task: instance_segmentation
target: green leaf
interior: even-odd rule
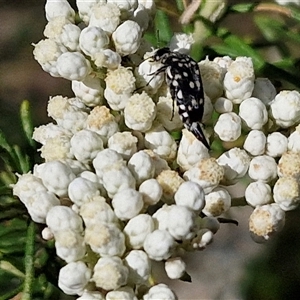
[[[30,107],[30,103],[28,100],[24,100],[21,105],[20,110],[20,114],[23,130],[28,143],[31,147],[35,148],[35,143],[32,137],[34,127],[33,125]]]
[[[157,11],[154,22],[155,24],[155,31],[158,31],[159,37],[159,42],[163,42],[167,44],[170,40],[173,34],[173,32],[171,28],[169,19],[166,13],[161,10],[157,10]]]
[[[183,11],[184,9],[183,1],[181,0],[176,0],[176,4],[179,11]]]
[[[17,171],[23,174],[28,173],[31,169],[31,162],[29,157],[25,152],[24,154],[18,145],[14,145],[13,148],[14,153],[17,158],[18,163],[18,167],[19,169]]]
[[[265,65],[265,61],[264,60],[259,54],[257,51],[247,44],[240,38],[238,36],[234,35],[230,34],[232,35],[228,35],[224,38],[223,36],[224,44],[222,45],[215,45],[211,46],[211,48],[221,55],[227,55],[235,57],[240,56],[248,56],[252,58],[254,66],[256,69],[260,69]]]
[[[253,10],[257,5],[257,3],[244,3],[240,4],[237,4],[230,6],[229,10],[233,12],[241,13],[252,12]]]

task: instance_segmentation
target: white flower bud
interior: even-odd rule
[[[277,166],[276,162],[274,158],[267,155],[260,155],[262,156],[257,156],[252,159],[250,163],[249,170],[248,172],[250,177],[254,180],[260,180],[265,182],[269,182],[276,178],[277,176]]]
[[[106,169],[108,170],[113,164],[118,163],[122,163],[123,161],[121,154],[120,154],[114,150],[106,148],[98,153],[93,161],[93,166],[95,169],[97,175],[101,180]],[[125,166],[125,161],[124,164]]]
[[[59,196],[66,196],[67,194],[68,186],[72,180],[76,177],[69,166],[59,161],[52,161],[34,166],[34,175],[40,178],[47,189],[55,194]]]
[[[124,233],[126,236],[126,242],[129,244],[132,249],[138,249],[142,248],[144,241],[148,234],[152,232],[154,229],[154,222],[151,216],[147,214],[140,214],[128,221],[128,222],[124,228]]]
[[[288,138],[288,151],[289,150],[295,152],[300,152],[300,125],[298,125],[293,133],[292,132]],[[286,137],[284,135],[280,144],[282,144],[281,145],[285,143],[282,143],[283,139],[285,138],[286,141]],[[284,149],[286,150],[282,152],[285,152],[287,149]],[[283,148],[282,146],[281,149]]]
[[[233,148],[228,151],[224,152],[217,160],[218,164],[224,167],[224,178],[230,183],[234,183],[237,179],[241,178],[247,173],[249,166],[250,162],[250,158],[246,151],[239,148]]]
[[[233,103],[229,99],[222,97],[221,97],[217,99],[214,104],[214,109],[220,114],[231,112],[232,112],[233,108]]]
[[[86,252],[86,247],[85,245],[83,236],[79,233],[71,230],[67,230],[63,231],[61,230],[56,233],[55,234],[55,243],[56,253],[58,257],[59,257],[68,263],[72,262],[73,261],[77,261],[81,259],[85,256]]]
[[[103,67],[108,69],[109,70],[113,70],[118,68],[119,66],[120,68],[121,60],[122,60],[120,55],[116,52],[111,50],[112,49],[100,49],[94,56],[94,62],[97,67]]]
[[[254,87],[253,91],[252,96],[257,98],[261,100],[265,105],[269,105],[271,101],[275,98],[276,94],[276,89],[269,79],[265,78],[256,78],[254,83]]]
[[[250,216],[249,221],[249,228],[251,235],[255,242],[261,243],[266,241],[275,234],[280,231],[284,227],[285,219],[285,213],[278,204],[272,203],[274,204],[270,204],[256,207]]]
[[[94,197],[92,201],[84,203],[80,208],[80,215],[83,219],[85,226],[88,227],[96,226],[100,223],[117,223],[117,218],[115,214],[110,205],[106,203],[106,199],[100,196],[96,197]]]
[[[172,137],[162,126],[157,123],[155,123],[153,127],[148,131],[145,134],[145,144],[146,148],[150,149],[164,159],[168,161],[173,161],[176,155],[177,146],[175,141]]]
[[[148,74],[155,74],[156,71],[161,67],[162,67],[162,64],[157,62],[153,62],[149,59],[146,58],[148,58],[154,54],[154,50],[153,52],[147,53],[145,56],[145,60],[141,62],[138,68],[137,70],[136,68],[135,74],[138,80],[138,86],[145,87],[144,89],[147,93],[151,94],[155,94],[164,81],[164,76],[163,72],[160,73],[155,76]]]
[[[230,66],[233,61],[231,57],[227,56],[222,56],[224,57],[218,57],[214,58],[214,60],[213,61],[217,63],[222,69],[224,73],[224,76],[227,71],[228,67]]]
[[[62,77],[69,80],[82,80],[89,74],[91,70],[91,66],[89,62],[84,56],[84,55],[79,52],[65,52],[58,57],[56,66],[59,74]]]
[[[225,212],[230,208],[231,204],[231,197],[227,190],[223,188],[217,187],[211,192],[205,196],[205,206],[202,211],[205,215],[215,217],[220,215]]]
[[[290,91],[285,90],[276,95],[275,99],[270,103],[271,112],[275,120],[276,124],[282,127],[288,127],[292,126],[300,121],[300,93],[294,90]]]
[[[167,285],[163,284],[157,284],[159,285],[152,286],[147,293],[143,296],[143,300],[155,300],[160,299],[177,300],[177,298],[175,294],[173,292]]]
[[[40,127],[35,127],[34,130],[32,138],[39,143],[43,145],[45,144],[48,139],[53,138],[60,136],[71,136],[71,133],[67,130],[57,125],[52,123],[47,123],[49,124],[38,126]]]
[[[102,2],[100,3],[106,3],[106,0],[100,0],[102,1],[96,0],[83,1],[81,0],[76,0],[76,7],[77,5],[79,15],[85,24],[88,24],[89,22],[90,16],[96,3]]]
[[[182,129],[182,137],[180,141],[177,153],[177,162],[180,167],[182,171],[185,171],[196,165],[200,160],[205,158],[209,158],[209,155],[208,150],[191,132],[186,129]]]
[[[107,107],[103,106],[96,106],[91,112],[88,117],[86,123],[87,130],[88,129],[94,131],[101,135],[104,143],[106,143],[108,138],[118,131],[119,131],[118,123],[116,122],[115,117],[111,114],[109,109]]]
[[[179,52],[183,54],[189,54],[192,44],[193,46],[194,40],[192,34],[180,33],[175,33],[172,37],[169,44],[169,47],[171,51]]]
[[[268,114],[265,106],[261,100],[257,98],[252,97],[247,99],[246,99],[240,104],[239,109],[239,115],[249,128],[254,129],[260,129],[267,123],[268,119]]]
[[[109,38],[107,34],[104,30],[99,27],[93,26],[89,26],[85,28],[81,31],[81,32],[79,40],[79,44],[82,51],[93,59],[95,54],[101,49],[107,48],[109,44]]]
[[[105,296],[100,293],[101,292],[95,291],[84,290],[83,295],[82,293],[81,297],[80,297],[75,300],[105,300]],[[77,2],[81,3],[86,3],[81,0]]]
[[[195,226],[195,213],[185,206],[175,205],[171,205],[169,208],[167,216],[167,229],[168,231],[172,236],[175,240],[184,240],[192,238],[195,234],[194,232]]]
[[[220,115],[214,127],[214,131],[218,134],[219,138],[223,141],[234,141],[238,139],[240,137],[241,133],[241,120],[239,116],[235,113],[233,112],[229,112],[231,113],[225,113]]]
[[[292,177],[282,177],[277,180],[277,181],[274,186],[273,193],[275,202],[279,205],[282,210],[287,211],[293,210],[297,208],[300,202],[300,190],[298,180]]]
[[[116,300],[120,299],[125,300],[138,300],[138,299],[135,295],[135,293],[132,288],[129,287],[129,286],[125,286],[112,291],[111,291],[106,294],[105,300]]]
[[[140,44],[142,31],[139,25],[135,22],[130,20],[126,20],[125,22],[118,26],[118,28],[113,32],[112,37],[116,50],[121,56],[125,56],[136,52]]]
[[[182,128],[183,126],[182,122],[178,113],[178,109],[177,105],[173,100],[170,94],[169,93],[166,97],[160,96],[158,102],[156,106],[157,110],[157,112],[156,119],[161,123],[166,130],[171,131],[178,130]],[[174,113],[174,115],[172,118],[172,113]]]
[[[88,130],[84,129],[75,133],[71,139],[71,152],[73,153],[77,160],[84,162],[89,162],[95,158],[98,153],[99,152],[103,150],[103,142],[101,136],[99,135],[95,132]]]
[[[46,216],[52,207],[60,205],[60,201],[59,200],[53,193],[46,191],[38,191],[40,192],[35,192],[25,198],[24,197],[20,197],[20,199],[25,205],[27,209],[30,216],[34,222],[41,223],[46,223]]]
[[[103,184],[105,188],[107,191],[109,197],[111,198],[117,193],[129,188],[134,189],[135,189],[136,183],[135,179],[129,169],[125,166],[123,162],[119,163],[114,163],[110,168],[103,173]]]
[[[55,41],[59,43],[63,43],[61,40],[61,36],[63,29],[64,26],[68,24],[68,25],[72,25],[72,29],[73,28],[77,27],[76,32],[78,29],[80,34],[80,28],[72,23],[71,21],[67,19],[63,16],[57,16],[50,20],[46,25],[43,34],[44,32],[44,36]]]
[[[172,255],[173,249],[175,246],[175,242],[173,238],[169,232],[165,230],[156,230],[147,235],[147,236],[144,242],[144,249],[150,258],[156,261],[159,261],[167,259]]]
[[[21,175],[17,174],[18,179],[17,183],[13,185],[13,195],[19,197],[22,202],[25,203],[27,198],[30,197],[36,193],[41,192],[47,192],[47,188],[44,185],[41,179],[34,175],[30,173],[26,173],[28,174],[23,174]]]
[[[68,50],[72,52],[75,51],[80,51],[79,43],[79,39],[81,31],[79,27],[73,24],[65,24],[62,29],[61,33],[59,37],[60,41]]]
[[[184,173],[184,179],[187,180],[193,181],[197,183],[204,189],[204,193],[206,194],[210,192],[219,185],[220,181],[223,179],[224,175],[224,170],[223,166],[219,165],[216,160],[215,158],[206,158],[208,159],[203,159],[195,166],[190,169]]]
[[[267,138],[263,132],[259,130],[254,130],[251,130],[247,136],[243,146],[243,148],[247,151],[252,155],[255,156],[264,154],[267,141]]]
[[[136,137],[132,135],[132,133],[128,131],[124,131],[122,132],[118,132],[112,135],[108,140],[108,148],[114,150],[120,154],[121,154],[124,159],[129,159],[137,150],[137,141],[138,141]]]
[[[50,230],[55,234],[60,231],[73,230],[71,231],[78,232],[83,232],[83,229],[82,220],[77,213],[74,212],[71,208],[64,206],[54,206],[48,213],[46,219],[46,223]]]
[[[110,107],[115,110],[120,110],[124,109],[128,100],[132,94],[135,89],[135,82],[136,80],[131,70],[127,68],[121,66],[115,70],[110,70],[105,78],[106,86],[104,93],[104,95]]]
[[[86,266],[86,264],[81,261],[76,261],[78,262],[71,262],[62,268],[60,270],[58,278],[58,285],[59,287],[65,294],[70,295],[81,295],[86,286],[90,280],[92,271]]]
[[[293,177],[299,180],[300,176],[300,153],[288,151],[288,152],[283,153],[283,154],[278,162],[278,176],[281,177],[285,176],[288,177]]]
[[[101,85],[101,80],[98,78],[87,75],[83,81],[79,81],[75,80],[72,81],[72,91],[74,92],[75,96],[79,98],[86,106],[92,107],[103,104],[103,89]]]
[[[156,113],[156,108],[154,103],[152,99],[144,92],[141,94],[136,93],[130,97],[125,107],[124,112],[125,124],[131,129],[140,131],[144,132],[150,129],[152,125],[153,120],[155,119]]]
[[[70,183],[68,189],[68,193],[70,200],[74,203],[79,207],[85,203],[90,201],[93,197],[101,195],[100,194],[100,187],[99,183],[93,182],[87,179],[81,177],[77,177],[71,182]]]
[[[89,26],[94,26],[99,27],[105,31],[109,34],[113,33],[119,24],[120,22],[120,18],[121,14],[120,10],[116,4],[110,3],[105,4],[100,1],[95,5],[93,7],[91,11]]]
[[[213,241],[213,236],[214,236],[213,232],[207,229],[202,229],[198,231],[197,235],[191,242],[192,245],[195,250],[202,250]]]
[[[119,228],[117,224],[113,223],[104,223],[100,222],[95,225],[90,226],[85,229],[85,241],[91,248],[93,252],[100,254],[100,256],[122,256],[124,253],[126,248],[125,245],[125,237],[123,233]]]
[[[286,152],[288,148],[288,138],[279,132],[273,132],[267,136],[266,147],[266,154],[272,157],[278,157],[282,156],[282,154]]]
[[[245,99],[250,98],[254,87],[254,81],[255,77],[254,73],[253,64],[251,58],[245,57],[239,57],[228,66],[227,72],[225,76],[223,84],[224,84],[225,94],[227,98],[233,101],[233,103],[239,104]]]
[[[167,276],[171,279],[179,279],[185,274],[186,266],[185,262],[179,257],[175,257],[177,258],[172,258],[168,259],[165,263],[165,270],[167,274]]]
[[[135,178],[136,179],[137,185],[139,185],[144,181],[148,179],[153,178],[154,176],[155,169],[154,164],[151,158],[147,153],[143,151],[139,151],[132,155],[128,162],[128,167],[131,172]]]
[[[46,19],[49,21],[55,18],[56,17],[60,16],[64,17],[72,22],[76,21],[75,20],[75,12],[67,0],[47,0],[46,4],[45,5]]]
[[[216,63],[206,58],[206,59],[201,61],[199,64],[200,71],[204,89],[206,95],[211,99],[215,99],[219,97],[223,94],[223,75],[222,68]]]
[[[251,183],[250,183],[247,187],[245,191],[245,198],[248,204],[252,206],[252,207],[261,206],[266,204],[270,204],[272,201],[272,194],[270,185],[262,181],[256,181]]]
[[[118,257],[112,256],[110,257],[101,257],[98,261],[94,267],[94,271],[92,279],[95,283],[97,287],[101,288],[108,291],[117,289],[127,283],[128,272],[128,268],[122,264],[122,260]]]
[[[182,183],[178,189],[174,196],[175,202],[177,205],[184,206],[192,210],[192,211],[199,212],[202,210],[205,205],[205,197],[204,192],[202,187],[196,183],[191,181],[187,181],[183,183]]]
[[[129,270],[128,283],[135,284],[141,284],[147,282],[150,276],[151,270],[151,265],[150,260],[145,252],[141,250],[131,250],[126,256],[124,260],[124,264],[128,267]]]
[[[139,187],[139,192],[142,194],[144,203],[146,206],[149,205],[154,205],[159,201],[161,197],[163,192],[162,188],[158,182],[157,180],[152,178],[153,179],[149,179],[142,182]]]
[[[128,220],[138,215],[138,214],[141,210],[143,207],[143,201],[142,194],[141,194],[137,191],[133,189],[125,189],[115,194],[112,200],[112,204],[115,213],[118,218],[123,221]]]
[[[34,44],[34,49],[33,53],[34,57],[38,62],[41,66],[44,71],[48,72],[51,76],[58,77],[60,76],[59,72],[57,68],[57,61],[60,56],[68,50],[63,45],[59,44],[53,40],[51,39],[40,40],[37,44]]]
[[[164,170],[156,178],[163,190],[163,201],[165,202],[169,202],[173,203],[174,201],[174,196],[179,187],[184,181],[176,171],[170,170]]]
[[[41,153],[41,157],[45,159],[45,163],[46,162],[57,160],[63,160],[68,158],[70,159],[74,158],[74,157],[70,150],[71,147],[70,142],[70,135],[60,135],[52,138],[48,138],[45,142],[45,144],[41,147],[40,151]]]

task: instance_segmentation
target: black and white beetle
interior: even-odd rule
[[[148,75],[157,75],[162,72],[165,72],[166,78],[166,82],[169,88],[173,101],[176,101],[181,119],[185,127],[194,134],[196,138],[200,141],[210,150],[210,147],[203,132],[201,125],[204,109],[204,94],[202,81],[198,64],[190,56],[176,52],[171,51],[169,48],[162,48],[157,50],[150,58],[154,61],[161,62],[162,66],[153,73]]]

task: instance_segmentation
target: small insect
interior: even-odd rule
[[[197,62],[187,55],[176,52],[172,52],[169,48],[159,48],[151,58],[154,61],[161,62],[162,66],[153,73],[148,75],[157,75],[162,72],[165,72],[166,76],[166,81],[170,91],[173,101],[176,101],[181,119],[185,127],[194,134],[196,138],[200,141],[210,150],[210,147],[203,132],[201,125],[204,109],[204,92],[199,68]],[[174,102],[173,106],[172,119],[174,114]]]

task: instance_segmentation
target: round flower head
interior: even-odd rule
[[[148,234],[144,242],[143,246],[145,251],[151,259],[156,260],[154,261],[159,261],[167,259],[172,255],[173,249],[175,245],[175,241],[174,239],[168,231],[164,230],[156,230],[151,233]]]
[[[103,89],[101,85],[101,80],[95,77],[94,77],[87,75],[83,81],[79,81],[73,80],[72,83],[72,91],[74,92],[75,96],[79,98],[84,104],[90,107],[92,107],[103,104]]]
[[[91,280],[95,282],[96,286],[103,289],[108,291],[117,289],[127,283],[128,273],[128,268],[125,266],[120,258],[115,256],[108,257],[102,257],[99,259],[94,267],[94,271],[93,276]]]
[[[126,256],[124,260],[124,264],[128,267],[129,273],[128,279],[128,283],[137,284],[145,283],[149,278],[150,276],[151,267],[150,260],[146,253],[144,251],[140,250],[131,250]]]
[[[199,66],[204,87],[205,93],[211,100],[216,99],[222,95],[223,93],[223,75],[222,68],[216,63],[212,61],[209,61],[208,58],[199,63]]]
[[[74,24],[65,24],[62,29],[60,36],[60,42],[70,51],[80,51],[79,43],[79,39],[81,31],[79,27]]]
[[[300,202],[300,192],[299,185],[297,179],[296,179],[292,177],[282,177],[277,180],[277,181],[274,186],[273,193],[275,202],[279,205],[282,210],[287,211],[297,208]]]
[[[128,221],[128,222],[124,228],[124,233],[126,237],[126,243],[133,249],[141,249],[146,238],[148,234],[154,231],[155,226],[152,217],[147,214],[140,214]]]
[[[276,124],[282,127],[287,127],[292,126],[300,121],[300,93],[296,91],[289,91],[281,91],[270,104],[272,114],[275,120]]]
[[[75,21],[75,12],[72,8],[67,0],[47,0],[45,7],[46,17],[48,21],[49,21],[56,17],[61,16],[73,22]]]
[[[147,293],[143,296],[143,300],[155,300],[160,299],[177,300],[177,298],[175,294],[173,292],[167,285],[163,284],[158,284],[156,285],[151,287]]]
[[[112,49],[100,49],[94,56],[94,62],[96,66],[101,68],[103,67],[108,69],[109,70],[113,70],[118,68],[119,66],[120,68],[121,60],[122,60],[120,55],[116,52],[111,50]]]
[[[185,171],[196,165],[200,160],[205,158],[209,158],[209,155],[208,150],[191,132],[186,129],[182,129],[182,137],[180,141],[177,153],[177,162],[180,167],[182,171]]]
[[[231,197],[227,191],[228,190],[222,189],[224,188],[217,187],[211,192],[205,196],[205,206],[202,211],[205,215],[209,216],[213,216],[215,217],[220,215],[225,212],[230,208],[231,204]]]
[[[97,291],[94,291],[84,290],[83,295],[82,293],[81,297],[80,297],[75,300],[105,300],[105,298],[103,294]],[[84,1],[79,1],[79,3],[81,3]]]
[[[276,162],[274,158],[267,155],[260,155],[262,156],[257,156],[255,157],[251,160],[248,173],[250,177],[254,180],[260,180],[265,182],[269,182],[273,180],[277,177],[277,166]]]
[[[240,137],[241,133],[241,120],[239,116],[235,113],[233,112],[228,112],[230,113],[225,113],[220,115],[214,127],[214,131],[218,134],[219,138],[223,141],[234,141],[238,139]]]
[[[69,263],[60,270],[58,278],[58,285],[59,287],[65,294],[70,295],[81,295],[86,286],[90,280],[92,271],[86,266],[86,264],[81,261],[76,261],[78,262],[71,262]]]
[[[177,258],[172,258],[168,259],[165,263],[165,269],[167,274],[170,279],[178,279],[182,277],[185,273],[186,265],[184,261],[179,257],[175,257]]]
[[[190,169],[184,173],[184,178],[187,180],[193,181],[199,184],[203,189],[205,194],[209,193],[210,192],[215,188],[217,187],[220,182],[223,178],[224,174],[224,170],[223,166],[219,165],[216,160],[215,158],[206,158],[208,159],[203,159],[195,166]]]
[[[250,216],[249,223],[249,227],[251,235],[255,242],[261,243],[266,241],[275,234],[283,228],[285,221],[285,213],[278,204],[272,203],[274,204],[270,204],[256,207]]]
[[[112,37],[116,50],[121,56],[125,56],[136,52],[140,44],[141,37],[142,31],[139,25],[135,22],[130,20],[127,20],[123,23],[113,32]]]
[[[141,94],[135,94],[131,96],[126,104],[124,111],[125,123],[128,127],[134,130],[138,130],[144,132],[150,129],[152,125],[153,120],[155,119],[156,113],[156,108],[154,103],[152,99],[144,92]]]
[[[139,192],[142,194],[144,203],[146,206],[151,205],[155,205],[160,199],[162,195],[163,191],[161,186],[158,182],[157,180],[152,178],[153,179],[149,179],[142,182],[139,187]]]
[[[266,145],[267,139],[265,135],[262,131],[258,130],[251,130],[247,136],[243,146],[245,150],[247,150],[251,155],[255,156],[264,154]]]
[[[289,142],[286,136],[285,136],[279,132],[273,132],[267,136],[266,147],[266,154],[275,158],[275,157],[279,157],[281,156],[287,151]]]
[[[223,82],[225,90],[225,94],[227,98],[238,104],[251,96],[254,86],[254,77],[255,79],[253,65],[251,58],[243,57],[239,57],[229,65]]]
[[[138,300],[138,299],[135,295],[135,293],[132,288],[129,287],[129,286],[126,286],[122,287],[112,291],[109,291],[106,295],[105,300],[114,300],[118,299],[127,300]]]
[[[300,176],[300,153],[288,151],[288,152],[283,153],[278,163],[278,173],[279,177],[283,177],[284,176],[289,177],[293,177],[299,180]]]
[[[296,129],[288,138],[288,150],[292,151],[293,152],[300,152],[300,126],[299,124],[296,128]],[[284,137],[286,142],[286,138],[287,137],[283,136],[282,140],[282,143],[284,139]],[[281,149],[283,148],[282,146]],[[278,134],[280,134],[279,132]],[[285,152],[284,150],[283,152]]]
[[[82,80],[89,74],[91,70],[91,66],[89,61],[84,57],[84,55],[79,52],[65,52],[58,57],[56,66],[59,74],[62,77],[69,80]]]
[[[268,120],[268,116],[266,108],[262,101],[256,98],[252,97],[247,99],[246,99],[240,104],[239,111],[239,115],[249,128],[254,129],[260,129],[266,124]]]
[[[120,18],[121,14],[120,10],[116,4],[112,3],[108,3],[106,4],[100,1],[95,5],[92,8],[89,22],[89,26],[95,26],[100,28],[109,34],[112,34],[120,23]]]
[[[230,112],[232,112],[233,108],[233,102],[228,99],[223,97],[219,97],[215,102],[214,105],[214,109],[220,114]]]
[[[256,181],[249,184],[245,191],[245,198],[248,204],[254,207],[263,205],[268,204],[272,202],[272,194],[270,185],[262,181]]]

